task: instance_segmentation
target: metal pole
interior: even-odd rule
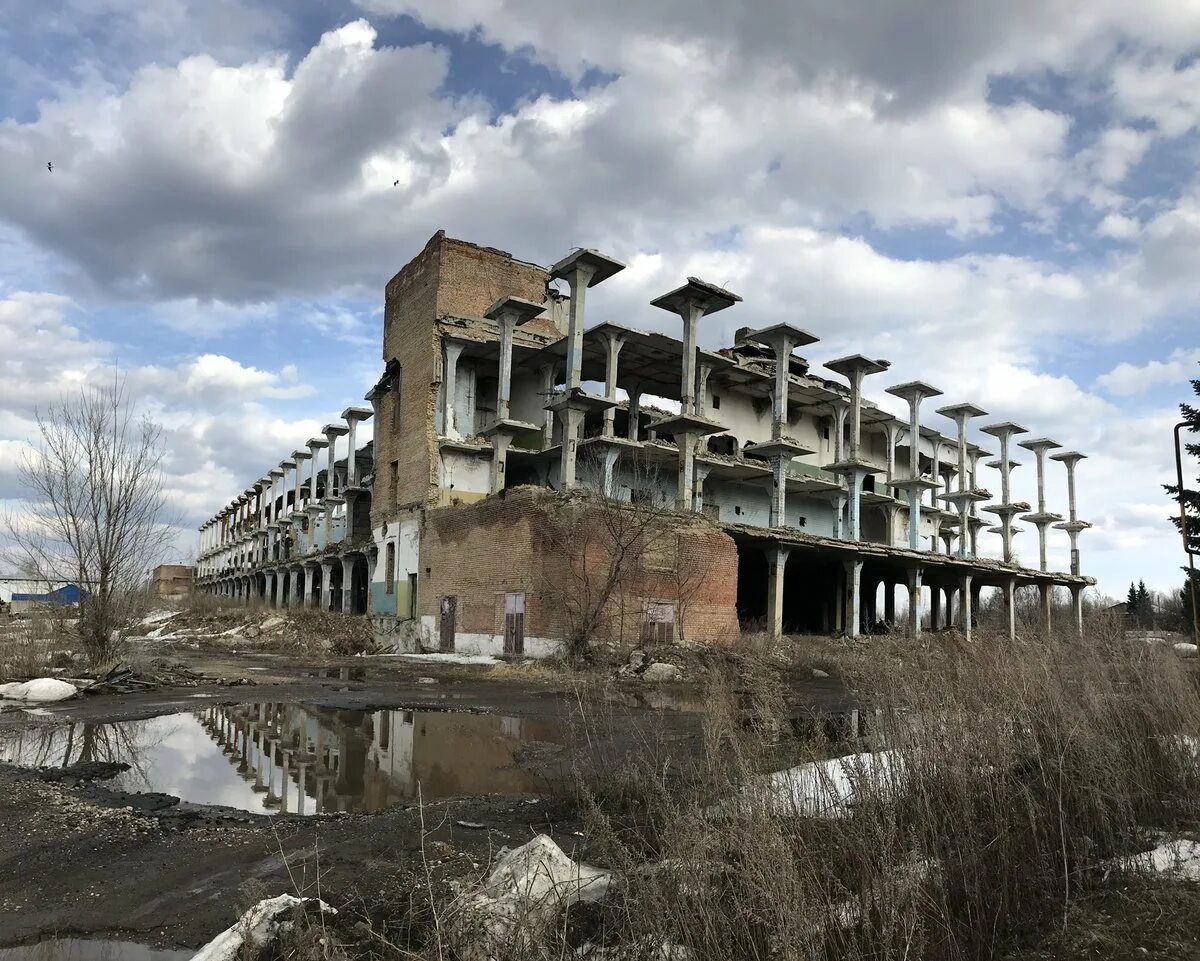
[[[1190,593],[1192,622],[1194,642],[1200,645],[1200,619],[1196,601],[1196,587],[1195,552],[1189,547],[1187,517],[1185,507],[1180,434],[1180,429],[1191,426],[1185,421],[1174,425],[1174,442],[1177,473],[1178,495],[1180,510],[1180,527],[1184,550],[1188,556],[1189,570],[1188,585]]]

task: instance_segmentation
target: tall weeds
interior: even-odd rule
[[[586,770],[607,772],[603,778],[581,775],[578,796],[588,812],[591,860],[621,869],[627,880],[589,927],[588,937],[631,959],[668,945],[685,948],[690,959],[897,958],[968,959],[997,957],[1028,935],[1062,923],[1072,903],[1097,887],[1105,860],[1138,848],[1151,832],[1194,829],[1198,812],[1200,711],[1193,674],[1168,652],[1094,634],[1085,643],[1066,635],[1024,644],[980,635],[972,645],[915,649],[911,657],[848,668],[870,723],[869,745],[834,742],[820,725],[804,725],[801,740],[786,736],[797,725],[784,708],[786,692],[767,678],[712,676],[700,759],[667,782],[661,756],[651,749],[644,764],[621,763],[619,781],[611,763],[593,759]],[[894,764],[848,762],[853,799],[836,817],[813,817],[761,777],[769,769],[867,749],[887,747]]]

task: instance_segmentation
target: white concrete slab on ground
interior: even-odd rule
[[[193,956],[192,961],[235,961],[244,956],[255,957],[263,947],[267,946],[281,935],[290,932],[294,925],[292,918],[293,909],[305,904],[319,913],[337,913],[321,900],[303,899],[286,894],[258,902],[242,915],[235,923],[212,939]]]
[[[46,703],[60,701],[75,696],[78,690],[75,685],[55,678],[38,678],[29,681],[17,683],[0,684],[0,700],[6,700],[27,703]]]

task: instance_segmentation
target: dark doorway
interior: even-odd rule
[[[763,548],[738,543],[737,612],[740,626],[745,630],[766,629],[767,611],[768,566]]]
[[[843,570],[841,562],[794,549],[789,556],[784,576],[783,629],[785,633],[827,634],[835,631]]]

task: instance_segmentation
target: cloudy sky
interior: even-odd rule
[[[117,362],[169,433],[172,498],[191,528],[361,396],[378,373],[382,285],[438,229],[548,264],[578,245],[598,247],[630,265],[588,299],[590,317],[673,331],[669,318],[646,303],[690,273],[731,287],[746,299],[701,330],[706,345],[725,343],[737,326],[792,321],[823,337],[808,353],[813,363],[859,350],[893,362],[868,392],[915,377],[1089,454],[1079,476],[1085,568],[1115,595],[1134,577],[1163,589],[1179,581],[1179,554],[1158,484],[1173,472],[1169,431],[1200,358],[1200,58],[1199,0],[898,0],[890,4],[768,0],[746,6],[708,0],[621,0],[584,4],[515,0],[3,0],[0,24],[0,501],[17,496],[12,464],[31,429],[33,409]],[[1057,464],[1050,476],[1051,509],[1065,510],[1065,479]],[[1017,470],[1017,494],[1032,499],[1033,469]],[[1017,541],[1026,560],[1037,555],[1032,530]],[[1053,562],[1065,567],[1065,535],[1056,536]]]

